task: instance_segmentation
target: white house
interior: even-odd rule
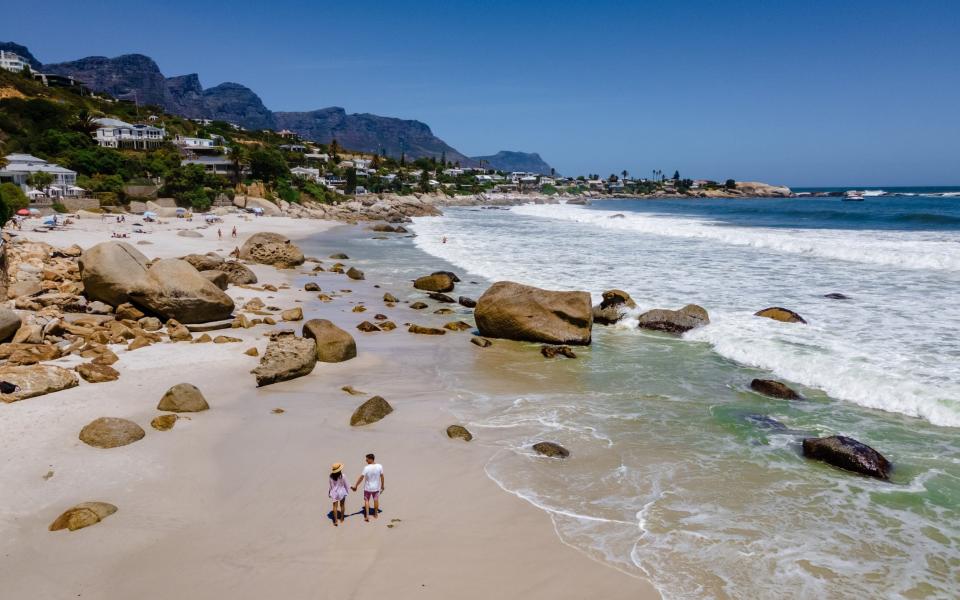
[[[318,168],[298,167],[290,168],[290,173],[295,176],[299,176],[317,182],[321,181],[320,171]]]
[[[194,165],[199,165],[203,168],[205,172],[217,175],[230,176],[234,175],[234,166],[232,161],[221,156],[201,156],[194,159],[186,159],[181,161],[181,166]]]
[[[190,137],[178,135],[174,138],[173,143],[184,150],[197,151],[211,151],[218,150],[220,146],[218,143],[219,139],[213,139]]]
[[[18,73],[29,67],[29,63],[23,58],[16,53],[0,50],[0,68],[2,68],[9,71]]]
[[[454,168],[449,168],[444,170],[443,173],[448,176],[452,176],[454,177],[459,176],[464,174],[465,170],[460,168],[456,167]]]
[[[76,172],[33,156],[25,154],[10,154],[5,157],[7,164],[0,169],[0,182],[11,182],[21,187],[23,191],[32,197],[42,194],[48,197],[76,197],[84,195],[85,190],[76,186]],[[53,180],[49,187],[41,190],[36,190],[28,184],[27,180],[32,173],[45,172],[53,176]]]
[[[164,128],[151,125],[141,124],[133,125],[114,118],[100,118],[93,121],[99,126],[94,136],[97,142],[101,147],[116,148],[149,149],[159,147],[164,141],[166,133]]]
[[[313,152],[304,154],[306,159],[316,160],[320,162],[327,162],[329,159],[329,155],[325,153],[320,153]]]

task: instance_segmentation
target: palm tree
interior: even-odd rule
[[[623,179],[626,180],[629,174],[629,173],[625,168],[621,173]]]

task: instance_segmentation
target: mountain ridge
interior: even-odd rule
[[[308,140],[320,143],[329,143],[335,138],[343,148],[413,159],[423,157],[442,158],[468,166],[476,166],[480,158],[471,158],[435,135],[427,124],[420,121],[365,113],[347,113],[345,109],[336,106],[307,111],[273,112],[264,105],[260,97],[250,88],[238,83],[226,82],[204,89],[197,73],[166,77],[152,57],[135,53],[115,57],[93,56],[58,63],[40,64],[26,47],[12,42],[0,42],[0,49],[16,52],[36,64],[36,70],[74,77],[95,91],[107,93],[116,98],[157,105],[172,113],[191,118],[208,118],[236,123],[248,129],[288,129]],[[508,168],[515,153],[504,151],[489,157],[482,157],[489,166],[506,170],[536,170]],[[549,172],[549,166],[536,154],[532,154],[545,168],[544,172]]]

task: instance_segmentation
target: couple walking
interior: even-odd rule
[[[373,509],[372,516],[377,519],[379,511],[379,496],[385,489],[385,482],[382,465],[376,463],[374,454],[366,454],[366,464],[356,483],[350,488],[355,492],[363,481],[364,505],[364,521],[369,522],[371,499],[373,502]],[[329,485],[329,496],[333,503],[333,509],[332,513],[334,526],[337,526],[345,520],[345,501],[348,494],[347,483],[342,472],[344,466],[340,463],[332,464]]]

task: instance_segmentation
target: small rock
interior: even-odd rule
[[[60,515],[49,527],[49,531],[55,531],[66,529],[73,531],[87,527],[98,523],[109,516],[117,512],[118,508],[111,504],[103,502],[86,502],[77,505],[69,509]]]
[[[363,332],[377,332],[382,330],[378,326],[368,321],[365,321],[357,325],[357,329]]]
[[[469,308],[475,308],[477,303],[474,299],[464,296],[460,296],[458,299],[458,303],[463,306]]]
[[[357,269],[352,267],[345,272],[349,278],[353,280],[364,280],[365,278],[363,271]]]
[[[443,328],[452,331],[463,331],[471,329],[472,327],[471,325],[463,321],[453,321],[447,323],[443,325]]]
[[[358,305],[353,307],[352,312],[359,313],[365,312],[366,311],[366,307],[362,305]]]
[[[574,351],[570,347],[565,345],[557,346],[543,345],[541,348],[541,354],[547,358],[554,358],[559,355],[574,359],[577,357]]]
[[[421,310],[427,308],[428,306],[425,302],[418,302],[411,303],[410,308],[414,310]]]
[[[753,379],[750,385],[751,389],[757,392],[771,397],[790,400],[799,400],[803,398],[799,394],[789,387],[781,382],[767,379]]]
[[[455,283],[450,274],[440,272],[421,277],[414,281],[414,288],[431,292],[442,292],[444,293],[452,291]]]
[[[220,335],[213,338],[213,343],[217,344],[230,343],[236,343],[244,341],[240,338]]]
[[[122,418],[101,417],[91,422],[82,429],[79,435],[79,439],[88,445],[105,449],[123,446],[136,442],[145,436],[144,430],[134,422]]]
[[[392,407],[384,398],[376,395],[365,402],[357,408],[351,417],[350,422],[350,426],[361,426],[371,424],[380,420],[394,411]]]
[[[593,319],[595,323],[606,325],[614,324],[622,319],[629,309],[635,309],[638,307],[628,293],[618,289],[614,289],[603,292],[602,296],[603,300],[599,305],[593,308]]]
[[[431,335],[444,335],[446,332],[446,330],[437,328],[426,327],[414,324],[412,324],[408,329],[409,332],[414,334]]]
[[[304,285],[304,291],[312,292],[316,291],[317,292],[321,291],[320,287],[317,283],[313,282],[308,282],[308,283]]]
[[[693,329],[710,323],[707,311],[698,305],[690,304],[678,310],[654,309],[641,314],[638,319],[638,328],[667,332],[675,334],[681,334]]]
[[[179,417],[175,414],[167,414],[158,416],[151,420],[151,427],[159,431],[167,431],[173,428]]]
[[[351,395],[365,395],[365,392],[364,392],[357,390],[351,386],[347,385],[342,387],[341,390]]]
[[[557,443],[546,441],[535,443],[532,448],[539,454],[554,458],[565,458],[569,457],[570,453],[567,449]]]
[[[276,408],[272,409],[271,413],[276,414],[282,414],[286,412],[284,409],[280,408]]]
[[[301,307],[296,307],[294,308],[285,310],[281,312],[281,317],[283,321],[299,321],[303,319],[303,312]]]
[[[212,341],[212,337],[207,333],[203,333],[203,334],[192,341],[191,343],[197,344],[198,343],[208,343]]]
[[[144,330],[149,332],[161,330],[162,324],[158,318],[154,317],[143,317],[137,320],[138,325]]]
[[[78,376],[73,372],[58,366],[39,365],[19,366],[5,365],[0,368],[0,381],[5,381],[18,387],[16,391],[6,394],[0,394],[0,401],[10,403],[78,386]]]
[[[244,353],[246,355],[255,357],[260,355],[256,347],[252,347],[247,349]]]
[[[349,260],[349,256],[343,253],[336,253],[331,255],[330,254],[329,258],[335,260]]]
[[[432,299],[444,303],[456,303],[456,301],[450,296],[446,294],[438,292],[432,292],[427,295]]]
[[[455,314],[453,313],[456,312],[451,309],[447,308],[446,308],[441,308],[434,311],[434,314],[443,315]]]
[[[448,437],[452,439],[461,439],[468,442],[473,439],[471,432],[461,425],[451,425],[445,430]]]
[[[475,336],[471,338],[470,342],[475,345],[481,348],[486,348],[492,346],[492,341],[486,338],[478,336]]]
[[[389,303],[396,303],[400,301],[393,295],[389,293],[385,293],[383,297],[383,301]]]
[[[77,366],[76,370],[84,380],[90,383],[96,383],[114,381],[118,379],[121,374],[110,366],[88,363],[84,363]]]
[[[806,324],[807,322],[798,314],[788,309],[780,307],[772,307],[761,310],[755,313],[755,316],[763,317],[783,322],[792,323],[797,323]]]
[[[116,318],[119,320],[127,320],[138,321],[145,317],[144,313],[131,304],[129,303],[123,303],[116,307]]]
[[[157,410],[180,413],[181,412],[197,412],[208,410],[209,406],[203,395],[197,387],[188,383],[180,383],[173,386],[167,390],[161,399],[157,407]]]
[[[381,330],[386,331],[391,331],[397,328],[397,325],[391,321],[388,320],[380,323],[379,326]]]

